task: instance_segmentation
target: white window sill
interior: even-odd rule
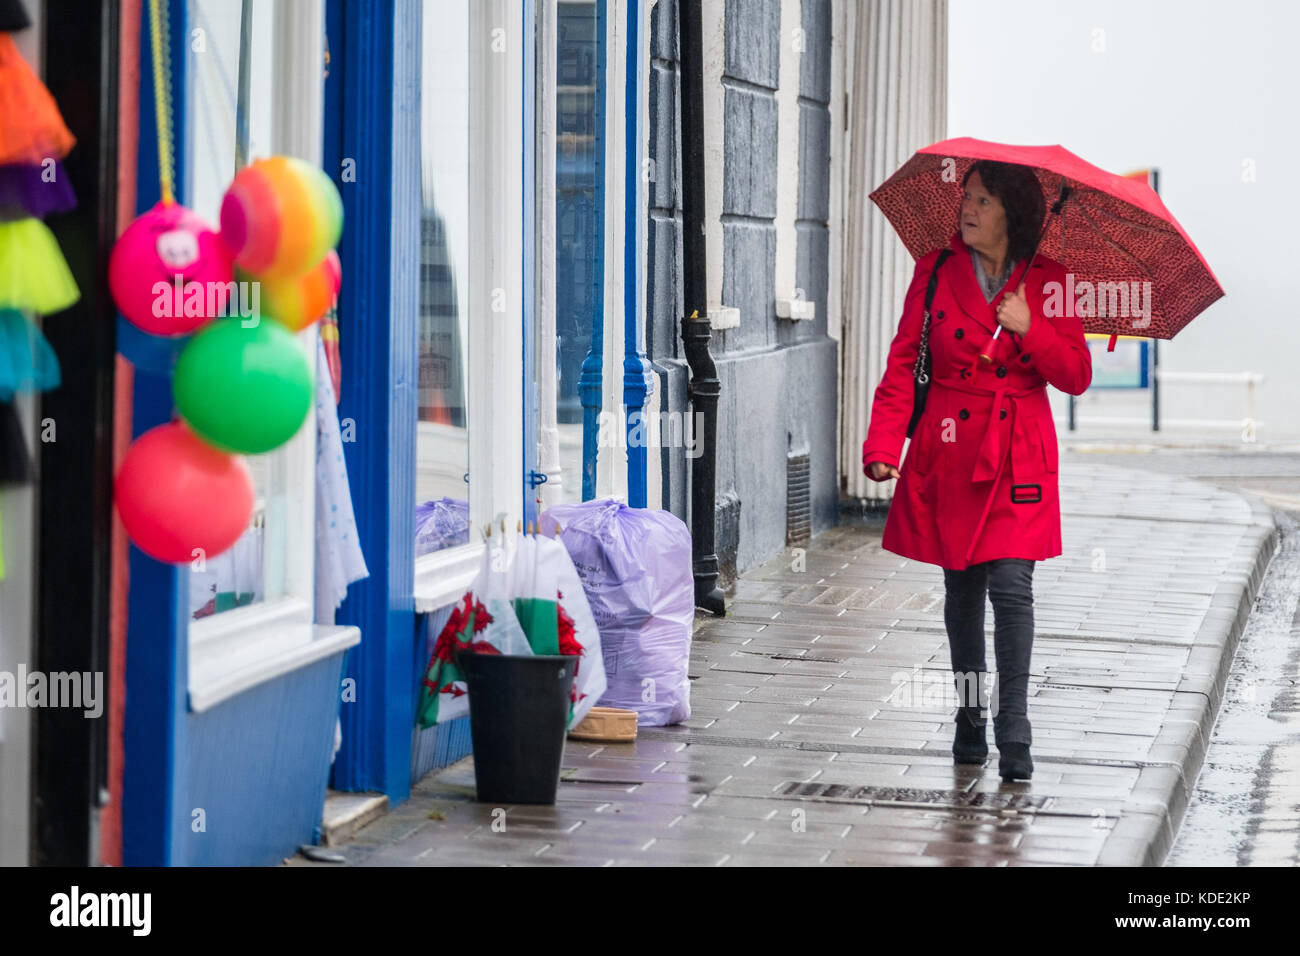
[[[416,613],[429,613],[458,600],[468,591],[482,564],[484,543],[478,542],[423,555],[416,559],[414,588],[415,608]]]
[[[286,598],[225,612],[192,624],[189,654],[189,709],[193,712],[203,712],[251,688],[316,662],[358,644],[362,636],[356,626],[314,625],[309,610],[301,601]]]

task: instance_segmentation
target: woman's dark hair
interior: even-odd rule
[[[1045,202],[1038,178],[1030,168],[1022,165],[985,160],[979,160],[972,164],[961,181],[964,188],[973,174],[978,173],[985,189],[1001,201],[1007,218],[1008,252],[1010,259],[1020,262],[1034,251],[1045,214]]]

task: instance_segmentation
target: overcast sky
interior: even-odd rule
[[[1060,144],[1095,164],[1117,173],[1153,165],[1161,168],[1161,198],[1199,247],[1227,293],[1161,352],[1162,367],[1201,371],[1261,371],[1271,376],[1261,395],[1266,407],[1258,413],[1275,429],[1300,437],[1300,372],[1293,366],[1300,354],[1300,318],[1291,277],[1299,275],[1300,194],[1294,173],[1300,157],[1300,4],[1284,0],[1237,0],[1215,3],[1189,0],[949,0],[949,133],[1011,143]],[[1247,162],[1253,162],[1254,183],[1242,181]]]

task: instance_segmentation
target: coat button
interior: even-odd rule
[[[964,329],[960,328],[955,329],[954,336],[955,338],[959,339],[963,338],[964,334]],[[940,315],[942,316],[942,312]]]
[[[945,316],[945,311],[941,309],[941,310],[938,311],[937,316],[939,319],[943,319]]]
[[[1003,410],[1000,410],[1000,419],[1005,419],[1007,415],[1007,411],[1005,409],[1001,409]]]
[[[1026,363],[1030,361],[1030,355],[1027,353],[1020,355],[1020,360],[1022,363]]]
[[[959,417],[963,420],[969,419],[970,414],[966,408],[962,408],[959,412]]]
[[[1006,377],[1008,369],[1004,366],[999,366],[996,371],[996,375],[1000,378]]]

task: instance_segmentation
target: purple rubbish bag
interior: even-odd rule
[[[416,505],[415,528],[415,555],[418,556],[469,542],[468,500],[443,497]]]
[[[600,635],[607,685],[597,704],[637,711],[639,726],[660,726],[678,723],[690,717],[688,666],[695,609],[690,532],[683,522],[669,511],[633,508],[613,498],[554,505],[541,514],[542,533],[554,537],[557,521],[561,529],[560,536],[579,574]]]

